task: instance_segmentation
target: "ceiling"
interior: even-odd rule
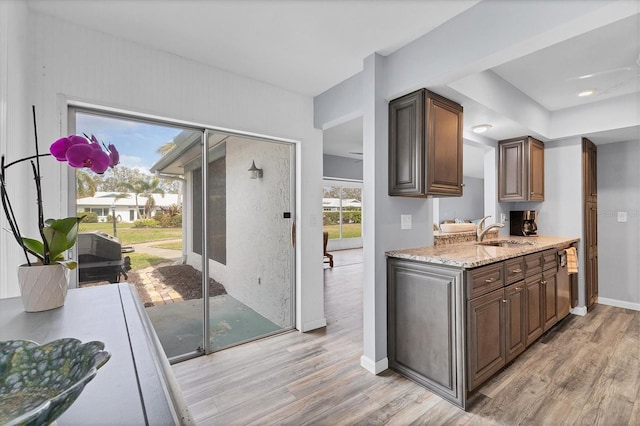
[[[410,42],[446,23],[475,5],[479,1],[355,0],[338,1],[296,0],[137,0],[119,1],[97,0],[26,0],[31,9],[126,39],[309,96],[316,96],[362,70],[364,58],[375,52],[388,55]],[[474,93],[479,78],[497,80],[505,89],[527,99],[532,107],[551,115],[575,107],[604,101],[630,94],[640,96],[640,0],[627,0],[632,8],[638,5],[635,14],[578,34],[570,38],[558,36],[559,41],[525,55],[517,55],[478,74],[470,75],[433,90],[465,105],[465,131],[475,124],[490,123],[494,127],[482,136],[494,140],[529,134],[545,139],[505,111],[500,111]],[[362,152],[362,118],[324,130],[324,153],[359,158],[354,152]],[[628,128],[603,131],[595,130],[587,134],[597,144],[640,138],[638,125]],[[596,88],[596,94],[579,99],[577,92]],[[590,78],[577,78],[592,73]]]

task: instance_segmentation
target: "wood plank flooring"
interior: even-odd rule
[[[451,424],[462,425],[640,425],[640,312],[599,305],[585,317],[570,316],[544,335],[513,363],[481,387],[477,398],[468,412],[462,411],[420,386],[389,370],[376,377],[359,366],[359,359],[362,353],[362,263],[352,263],[359,253],[353,251],[337,252],[333,256],[350,259],[331,269],[325,268],[325,306],[328,326],[324,329],[302,334],[294,331],[174,365],[173,369],[196,423],[202,425],[352,425],[401,425],[414,424],[437,425]]]

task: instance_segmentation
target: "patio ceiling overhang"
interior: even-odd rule
[[[174,138],[175,147],[156,162],[150,169],[151,173],[167,175],[183,175],[187,172],[200,167],[201,163],[202,147],[201,145],[202,133],[197,131],[185,130]],[[238,138],[236,136],[225,133],[212,133],[208,135],[207,141],[209,145],[209,162],[213,161],[225,155],[226,150],[223,142],[231,138]]]

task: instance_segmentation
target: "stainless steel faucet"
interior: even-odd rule
[[[476,229],[477,238],[477,242],[481,242],[488,231],[495,228],[500,228],[504,227],[504,223],[497,223],[487,226],[489,227],[484,228],[484,223],[486,219],[492,217],[490,216],[484,216],[478,223]]]

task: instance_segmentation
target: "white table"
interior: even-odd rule
[[[0,340],[27,339],[42,343],[65,337],[73,337],[85,342],[95,340],[105,342],[105,350],[111,353],[111,358],[98,372],[95,378],[87,384],[81,395],[57,421],[58,425],[79,425],[98,424],[121,425],[168,425],[192,423],[178,386],[155,333],[138,298],[134,287],[128,284],[114,284],[80,289],[70,289],[64,306],[54,310],[36,313],[25,313],[19,298],[0,299]]]

